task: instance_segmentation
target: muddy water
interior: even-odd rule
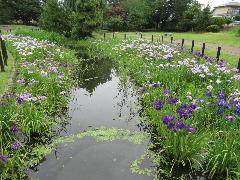
[[[132,130],[139,131],[143,128],[140,115],[141,110],[141,106],[139,102],[139,97],[132,88],[133,86],[129,80],[121,80],[114,66],[109,61],[93,62],[86,60],[83,64],[84,73],[82,73],[77,87],[71,90],[71,99],[68,112],[69,122],[60,133],[63,136],[67,136],[81,132],[91,127],[96,128],[104,127],[111,128],[122,128]],[[82,139],[78,140],[73,143],[69,143],[58,146],[54,152],[46,157],[44,161],[37,167],[29,172],[30,179],[51,180],[149,180],[153,178],[147,176],[132,174],[130,170],[130,166],[132,161],[140,157],[143,153],[148,142],[147,141],[141,145],[136,145],[132,144],[127,141],[97,142],[92,138],[87,137]],[[143,166],[149,167],[151,165],[147,163]]]

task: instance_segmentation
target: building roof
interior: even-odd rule
[[[226,3],[215,7],[213,8],[224,7],[239,7],[240,9],[240,3],[235,1],[231,1],[233,2]]]

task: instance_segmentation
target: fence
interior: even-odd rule
[[[222,47],[219,46],[217,49],[216,56],[217,63],[219,63]],[[201,52],[201,56],[204,57],[205,55],[206,43],[203,43],[202,45]],[[193,53],[195,45],[195,41],[193,40],[192,39],[191,48],[191,53]],[[158,41],[162,43],[164,43],[164,36],[162,35],[161,37],[157,38],[157,42]],[[184,49],[185,39],[182,39],[180,45],[182,50]],[[240,59],[239,57],[238,62],[237,69],[238,69],[240,73]],[[154,42],[154,35],[151,35],[151,41]],[[170,40],[171,44],[173,43],[173,39],[172,34]],[[103,37],[105,41],[106,39],[106,33],[103,34]],[[127,38],[127,34],[124,34],[124,40],[128,39]],[[141,32],[140,34],[140,38],[143,38],[143,34]],[[112,37],[115,38],[115,34],[114,32]],[[166,34],[165,35],[166,37]]]
[[[0,45],[1,43],[0,52],[0,64],[1,72],[4,72],[5,70],[5,66],[9,65],[8,64],[8,56],[6,46],[4,39],[3,40],[0,33]]]

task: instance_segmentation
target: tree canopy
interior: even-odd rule
[[[224,24],[232,23],[230,18],[213,18],[210,6],[203,8],[200,5],[197,0],[0,0],[0,23],[22,22],[22,23],[27,24],[38,21],[39,25],[46,30],[53,31],[63,34],[68,37],[77,38],[84,38],[92,35],[92,32],[101,29],[111,31],[135,31],[152,30],[175,31],[204,31],[213,29],[214,24],[214,30],[222,28]],[[238,20],[238,16],[234,18]]]

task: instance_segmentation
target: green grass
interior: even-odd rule
[[[12,55],[8,53],[9,58],[8,61],[8,66],[5,66],[5,71],[7,72],[0,72],[0,94],[1,94],[6,91],[6,90],[8,86],[9,79],[10,79],[13,67],[13,59]]]
[[[236,35],[238,34],[237,32],[240,27],[235,27],[219,32],[220,33],[202,32],[204,33],[188,32],[181,33],[173,32],[172,34],[174,38],[175,39],[179,39],[194,40],[200,42],[213,43],[213,44],[229,46],[235,47],[239,47],[240,49],[240,36]],[[125,33],[129,37],[137,37],[136,34],[136,32],[120,32],[116,34],[116,38],[117,37],[123,38]],[[146,36],[151,37],[151,35],[158,36],[160,36],[166,33],[167,32],[143,32],[143,37]],[[108,37],[112,37],[112,33],[108,33],[107,35]],[[95,37],[99,37],[99,35],[98,35]],[[140,37],[139,34],[138,37]]]
[[[35,26],[20,25],[0,25],[0,28],[3,32],[10,29],[14,31],[19,29],[23,30],[27,30],[39,28]]]

